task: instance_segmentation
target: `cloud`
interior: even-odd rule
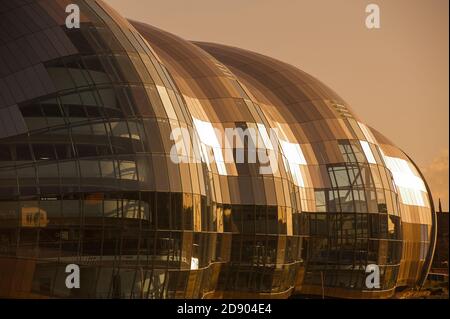
[[[442,203],[442,207],[444,211],[448,211],[449,207],[449,149],[442,149],[434,159],[429,164],[422,167],[422,171],[431,190],[434,199],[436,210],[438,209],[438,199],[440,198]]]

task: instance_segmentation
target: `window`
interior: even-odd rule
[[[19,161],[30,161],[32,160],[32,156],[30,150],[30,148],[28,144],[17,144],[15,150],[16,148],[16,160]]]
[[[34,156],[36,161],[47,160],[52,160],[56,159],[55,151],[54,150],[53,145],[49,144],[36,144],[32,145],[34,152]]]
[[[332,186],[341,188],[344,187],[349,187],[350,185],[349,177],[345,166],[338,166],[334,167],[329,167],[329,173],[332,181],[335,181],[336,184]],[[334,178],[330,175],[334,174]]]
[[[368,142],[366,141],[360,141],[360,143],[365,155],[368,162],[372,164],[376,164],[376,161],[373,154]]]
[[[56,146],[55,144],[55,149],[57,157],[60,160],[70,159],[73,158],[72,144],[58,144]]]
[[[11,151],[10,150],[10,146],[8,145],[0,145],[0,161],[12,161]]]
[[[316,208],[316,212],[326,212],[326,208],[327,208],[326,204],[325,193],[324,191],[315,191]]]
[[[157,217],[158,229],[169,229],[170,227],[170,195],[169,193],[165,193],[159,192],[161,193],[157,193],[157,207],[156,211],[157,213]]]
[[[97,156],[98,154],[96,145],[86,144],[77,144],[76,146],[78,157],[82,158],[85,157],[90,157]]]

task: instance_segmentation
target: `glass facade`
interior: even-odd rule
[[[399,286],[419,286],[426,276],[433,252],[435,232],[434,213],[427,185],[411,159],[381,134],[363,124],[338,95],[311,76],[285,63],[245,50],[207,43],[192,43],[154,27],[124,19],[102,1],[88,0],[28,1],[11,0],[0,3],[0,219],[0,297],[73,298],[217,298],[240,297],[286,298],[294,294],[326,295],[332,297],[387,297]],[[262,153],[278,150],[282,158],[269,173],[261,174],[262,163],[249,161],[250,153],[242,155],[246,161],[225,161],[228,150],[234,158],[250,145]],[[171,132],[183,128],[190,137],[183,145],[193,150],[176,164],[170,156],[175,143]],[[234,136],[242,143],[230,146],[217,136],[229,129],[255,129],[263,142],[251,137]],[[67,264],[79,264],[82,276],[80,289],[68,289],[65,284]],[[81,24],[79,29],[65,28],[66,6],[72,2],[80,6]],[[365,287],[366,268],[370,263],[380,266],[381,287],[374,290]],[[280,134],[272,141],[267,133],[276,128]]]

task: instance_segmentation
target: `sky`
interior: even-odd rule
[[[235,46],[264,54],[291,64],[313,75],[329,86],[347,101],[364,122],[380,131],[414,159],[424,173],[435,199],[441,198],[444,210],[448,211],[449,117],[449,29],[449,0],[217,0],[104,0],[125,17],[148,23],[189,40],[212,42]],[[380,7],[380,29],[367,29],[365,23],[367,15],[364,8],[372,2]]]

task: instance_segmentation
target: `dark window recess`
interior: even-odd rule
[[[12,159],[10,147],[9,145],[0,145],[0,161],[11,161]]]
[[[16,160],[19,161],[29,161],[33,160],[28,143],[23,145],[16,145]]]
[[[132,146],[132,144],[127,144],[129,145],[122,145],[118,146],[114,145],[113,148],[113,153],[116,154],[133,154],[134,152]]]
[[[70,39],[73,44],[78,50],[81,54],[89,54],[96,53],[90,44],[90,43],[83,33],[82,29],[70,29],[72,30],[66,32],[67,35]]]
[[[66,104],[65,106],[64,104],[64,112],[67,117],[87,117],[84,107],[79,105],[70,105]]]
[[[112,154],[111,149],[109,146],[105,145],[100,145],[98,146],[97,147],[97,151],[98,155],[102,156],[103,155],[110,155]]]
[[[102,117],[106,116],[105,115],[103,108],[93,107],[86,107],[86,110],[89,118]]]
[[[64,63],[66,68],[76,69],[80,69],[81,67],[79,61],[79,57],[77,56],[67,56],[69,57],[64,57],[63,60]]]
[[[255,232],[258,233],[266,233],[266,207],[264,206],[258,205],[257,207],[256,205],[255,218],[255,228],[256,226]]]
[[[234,232],[242,232],[243,208],[243,206],[241,205],[234,205],[233,207],[232,205],[231,222],[231,231]]]
[[[36,187],[22,187],[22,185],[19,189],[20,194],[21,198],[22,196],[24,197],[29,196],[33,196],[33,197],[39,193]]]
[[[46,105],[42,105],[43,113],[44,111],[45,116],[50,117],[62,117],[62,114],[59,105],[55,104],[50,104]]]
[[[78,144],[76,147],[78,156],[81,157],[89,157],[94,156],[111,155],[112,153],[110,147],[107,145],[90,145]]]
[[[26,105],[20,106],[20,110],[22,114],[23,117],[42,117],[43,115],[40,105],[36,104]]]
[[[73,158],[73,150],[71,145],[69,144],[59,144],[55,145],[55,148],[58,159],[61,160],[69,159]]]
[[[157,193],[157,208],[158,228],[161,229],[169,229],[170,227],[170,194],[168,193]]]
[[[65,66],[62,59],[60,58],[56,58],[56,59],[45,62],[44,65],[47,68],[59,68],[57,67],[65,68]]]
[[[112,118],[124,118],[124,112],[123,114],[122,110],[107,108],[105,108],[104,111],[107,116],[107,117]]]
[[[171,196],[171,205],[172,205],[171,209],[173,218],[172,217],[173,223],[173,228],[178,230],[182,230],[183,228],[183,216],[184,218],[183,209],[183,201],[182,194],[180,193],[172,193]]]
[[[98,154],[96,145],[79,145],[81,144],[77,145],[76,146],[78,157],[86,157],[97,156]]]
[[[267,212],[267,232],[270,234],[276,234],[278,231],[278,216],[277,207],[275,206],[269,206]]]
[[[105,72],[105,71],[100,59],[96,56],[86,56],[88,57],[83,57],[83,63],[86,69],[93,71],[101,72]]]
[[[54,150],[53,145],[49,144],[36,144],[32,145],[34,153],[35,159],[39,161],[40,160],[52,160],[56,159],[56,156]]]

